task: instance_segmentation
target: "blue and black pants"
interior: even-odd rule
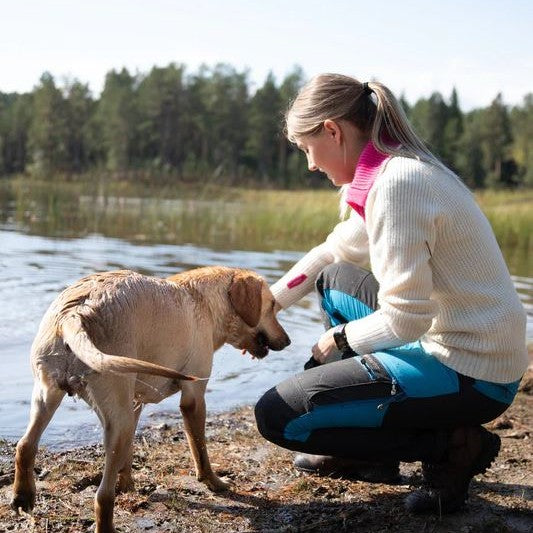
[[[265,438],[282,447],[307,453],[376,461],[415,461],[438,462],[446,455],[449,432],[455,427],[476,426],[493,420],[508,408],[518,390],[518,382],[503,385],[475,379],[462,375],[447,367],[425,351],[418,341],[401,347],[352,357],[321,365],[312,359],[306,365],[307,370],[284,381],[266,392],[260,399],[255,408],[258,429]],[[377,308],[378,283],[370,272],[345,262],[328,265],[321,273],[316,283],[326,328],[367,316]]]

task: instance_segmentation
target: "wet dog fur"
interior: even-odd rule
[[[213,491],[223,490],[229,486],[215,474],[210,465],[205,442],[205,391],[215,351],[226,343],[262,359],[270,349],[281,350],[291,342],[276,318],[274,299],[265,281],[252,271],[222,267],[207,267],[184,272],[166,279],[146,276],[129,271],[106,272],[88,276],[63,291],[51,305],[43,318],[31,352],[32,370],[35,378],[29,426],[17,445],[12,508],[29,512],[34,508],[36,491],[33,471],[39,440],[65,394],[80,396],[96,411],[104,430],[105,464],[102,480],[95,495],[96,533],[114,532],[113,513],[115,491],[132,490],[132,442],[142,406],[147,403],[156,403],[181,390],[180,406],[186,434],[195,465],[197,477]]]

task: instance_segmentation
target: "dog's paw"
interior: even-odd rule
[[[133,492],[135,486],[134,481],[131,475],[128,476],[120,474],[119,475],[116,487],[116,493],[119,494],[124,493]]]
[[[213,476],[205,480],[204,481],[210,490],[214,492],[221,492],[227,490],[231,487],[230,483],[224,481],[217,476]]]
[[[19,492],[15,493],[10,503],[12,509],[18,513],[22,511],[26,513],[31,514],[34,507],[35,501],[35,493],[27,492],[29,493]]]

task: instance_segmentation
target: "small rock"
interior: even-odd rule
[[[180,489],[184,492],[188,494],[197,495],[206,495],[211,493],[204,483],[200,482],[192,476],[182,476],[179,481]]]
[[[157,487],[155,484],[151,483],[148,484],[143,486],[139,488],[139,493],[143,495],[149,494],[154,492],[155,491]]]
[[[161,502],[168,501],[171,497],[170,492],[164,489],[157,489],[149,495],[148,500],[151,502]]]
[[[156,524],[155,524],[154,520],[147,518],[140,518],[136,520],[137,526],[142,530],[148,530],[154,528]]]
[[[80,492],[79,493],[80,497],[83,499],[90,499],[94,498],[95,493],[95,489],[94,486],[88,486]]]
[[[172,441],[176,442],[184,439],[184,432],[182,431],[177,431],[172,437]]]

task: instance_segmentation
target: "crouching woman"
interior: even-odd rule
[[[264,437],[280,446],[305,453],[296,457],[295,466],[301,470],[389,482],[397,478],[399,462],[422,461],[425,485],[407,498],[406,505],[411,512],[452,512],[464,506],[472,477],[486,471],[499,452],[500,438],[481,426],[502,414],[510,406],[528,362],[525,340],[525,314],[488,221],[463,183],[426,148],[411,128],[396,98],[381,82],[362,83],[348,76],[328,74],[315,77],[301,90],[286,116],[287,137],[306,153],[310,171],[321,170],[336,185],[343,188],[342,202],[352,213],[336,226],[323,244],[312,249],[272,287],[279,309],[286,309],[316,287],[326,329],[312,349],[312,356],[304,371],[266,392],[256,406],[257,426]]]

